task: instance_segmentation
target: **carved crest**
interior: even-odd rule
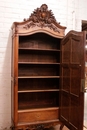
[[[57,23],[55,18],[51,10],[48,10],[48,6],[46,4],[42,4],[40,8],[35,9],[28,19],[24,19],[24,21],[28,21],[26,20],[31,21],[26,25],[23,27],[26,29],[30,29],[28,28],[37,26],[42,28],[45,27],[49,27],[49,28],[54,30],[54,31],[59,33],[60,32],[58,28],[54,25],[52,23],[60,24],[58,23]]]

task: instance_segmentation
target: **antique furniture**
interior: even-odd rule
[[[61,26],[56,20],[51,10],[48,10],[48,5],[44,4],[39,8],[38,8],[32,13],[30,17],[22,22],[14,22],[12,28],[12,81],[11,79],[12,85],[12,114],[13,128],[16,130],[20,130],[41,129],[48,128],[56,125],[61,123],[61,130],[65,124],[70,130],[83,130],[83,114],[84,92],[83,94],[84,86],[84,78],[85,54],[84,50],[85,40],[85,32],[81,32],[71,31],[65,36],[65,31],[66,27]]]

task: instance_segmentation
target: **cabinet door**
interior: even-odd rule
[[[84,94],[83,90],[84,84],[85,74],[85,32],[80,32],[70,31],[65,37],[62,41],[61,44],[61,79],[60,97],[60,118],[61,122],[65,125],[71,130],[83,130],[83,124],[84,106]]]

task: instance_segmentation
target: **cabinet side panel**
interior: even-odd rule
[[[17,101],[18,97],[17,91],[18,89],[18,78],[17,80],[18,74],[18,37],[19,36],[15,35],[14,34],[13,38],[12,42],[13,40],[12,45],[12,62],[11,60],[12,64],[12,70],[11,74],[12,78],[10,79],[12,79],[11,83],[12,87],[12,121],[14,126],[16,126],[17,122],[17,117],[18,103],[17,104],[18,99]]]
[[[11,57],[11,105],[12,109],[11,107],[11,113],[12,125],[14,125],[14,44],[15,40],[13,35],[12,40],[12,44]]]

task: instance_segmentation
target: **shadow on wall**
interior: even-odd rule
[[[5,42],[7,42],[7,46],[3,48],[2,49],[4,56],[3,54],[2,60],[3,58],[2,64],[1,79],[0,92],[1,90],[0,95],[0,103],[1,101],[0,106],[1,104],[0,109],[0,130],[9,130],[11,126],[11,46],[12,40],[11,36],[12,38],[12,33],[10,29],[9,36],[7,37],[6,35],[5,40],[6,38]]]

